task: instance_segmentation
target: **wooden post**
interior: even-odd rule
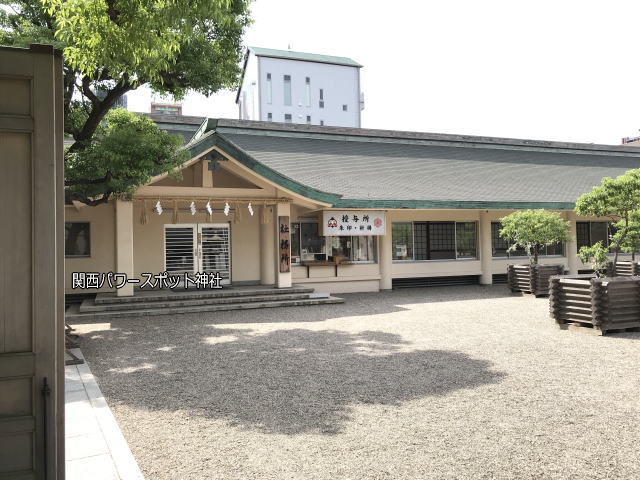
[[[488,212],[480,212],[479,233],[479,246],[481,266],[481,271],[480,284],[489,285],[493,283],[492,259],[491,228],[491,221]]]
[[[386,216],[385,234],[378,237],[379,239],[379,265],[381,278],[380,281],[380,290],[390,290],[392,287],[392,268],[393,264],[392,257],[393,254],[392,249],[392,223],[389,212]]]
[[[270,205],[264,205],[260,214],[261,219],[268,220],[267,224],[261,221],[260,226],[260,281],[261,285],[274,285],[275,283],[275,232],[275,226],[276,222],[274,218],[273,209],[274,207]]]
[[[126,274],[128,278],[133,278],[134,274],[133,239],[133,223],[134,219],[133,212],[133,202],[116,199],[115,204],[116,244],[116,273]],[[117,296],[133,296],[134,292],[134,283],[128,283],[117,291]]]
[[[276,243],[273,250],[276,256],[277,265],[280,265],[277,269],[277,288],[287,288],[292,286],[292,276],[290,267],[282,269],[283,265],[281,261],[281,252],[279,247],[281,238],[280,232],[285,228],[289,231],[290,203],[278,203],[275,208],[278,221],[274,230]],[[289,264],[290,262],[290,246],[285,250],[289,250]]]

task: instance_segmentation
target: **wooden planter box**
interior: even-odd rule
[[[597,278],[585,278],[585,276],[561,276],[550,279],[550,314],[561,327],[573,324],[593,326],[597,333],[602,334],[609,330],[613,330],[640,327],[640,277],[632,276]]]
[[[624,261],[617,262],[615,271],[617,276],[640,276],[640,266],[638,262]],[[613,262],[610,262],[607,271],[609,272],[613,270]]]
[[[520,265],[508,265],[507,276],[507,283],[512,292],[517,292],[519,291],[532,293],[536,296],[545,295],[549,295],[549,280],[551,276],[564,274],[564,265],[558,265],[522,264]]]

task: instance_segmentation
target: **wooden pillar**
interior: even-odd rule
[[[207,188],[213,188],[213,180],[212,171],[209,170],[209,161],[205,160],[201,160],[201,171],[202,181],[201,186]]]
[[[484,285],[488,285],[492,284],[492,254],[491,219],[487,211],[480,212],[479,233],[479,249],[481,264],[481,274],[480,283]]]
[[[290,203],[278,203],[275,208],[276,212],[275,233],[274,242],[275,260],[277,281],[276,283],[278,288],[287,288],[292,286],[292,279],[291,266],[288,272],[281,272],[280,263],[279,234],[279,224],[278,219],[281,217],[286,217],[290,219]]]
[[[570,223],[570,229],[569,233],[571,241],[567,243],[565,247],[566,253],[568,270],[570,275],[574,275],[578,274],[577,242],[576,217],[575,211],[567,211],[565,217]]]
[[[116,260],[116,273],[123,273],[127,275],[127,278],[133,278],[134,272],[133,243],[133,201],[115,200]],[[117,290],[117,296],[133,296],[133,283],[126,283],[128,284]]]
[[[275,228],[276,220],[274,219],[273,206],[262,206],[260,228],[260,281],[261,285],[275,285],[275,269],[276,267],[275,258],[276,242],[275,244],[276,232]],[[267,223],[263,223],[263,214],[270,221]]]
[[[380,281],[380,290],[390,290],[392,287],[392,264],[393,266],[392,257],[392,223],[388,212],[386,216],[385,234],[378,237],[379,241],[379,265],[381,278]]]

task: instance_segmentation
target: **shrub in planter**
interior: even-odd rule
[[[636,276],[640,275],[640,264],[636,262],[635,256],[636,252],[640,251],[640,221],[638,212],[633,212],[629,221],[629,227],[626,236],[620,243],[620,250],[627,253],[631,253],[631,261],[618,261],[614,266],[613,262],[608,263],[607,271],[614,272],[614,276]],[[623,221],[613,224],[617,235],[621,229]],[[615,240],[615,233],[613,237]]]
[[[621,270],[618,260],[619,251],[636,249],[637,242],[636,236],[640,234],[638,218],[640,214],[640,170],[631,170],[614,179],[608,177],[603,179],[601,185],[594,187],[592,191],[579,197],[576,203],[576,213],[585,216],[608,217],[615,221],[614,228],[615,233],[611,237],[609,248],[615,255],[610,265],[608,259],[609,250],[600,242],[590,247],[582,247],[577,255],[584,263],[590,262],[598,278],[572,277],[568,276],[551,278],[550,314],[561,327],[570,323],[591,325],[601,334],[609,330],[640,327],[640,276],[616,276]]]
[[[610,330],[614,330],[640,327],[640,277],[606,277],[586,278],[582,276],[555,276],[550,279],[550,314],[561,328],[566,328],[570,325],[590,326],[599,334],[603,335]]]
[[[611,236],[610,247],[614,254],[613,265],[607,274],[615,278],[619,254],[623,250],[632,251],[637,245],[636,236],[640,235],[640,169],[628,171],[624,174],[613,179],[608,177],[603,178],[601,185],[594,187],[591,192],[581,195],[576,202],[576,214],[585,216],[608,217],[615,221],[614,226],[615,233]],[[582,247],[582,249],[592,247]]]
[[[525,249],[529,258],[529,264],[519,265],[509,265],[507,273],[509,288],[513,291],[523,291],[530,292],[537,296],[549,294],[549,278],[553,275],[563,274],[564,270],[563,264],[547,265],[539,265],[538,261],[541,249],[546,246],[569,241],[569,222],[564,220],[558,213],[540,209],[541,210],[532,210],[518,211],[502,218],[500,234],[510,245],[509,249],[512,251],[519,247]]]

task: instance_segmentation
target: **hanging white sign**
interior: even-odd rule
[[[323,236],[346,236],[385,235],[386,220],[384,211],[323,211]]]

